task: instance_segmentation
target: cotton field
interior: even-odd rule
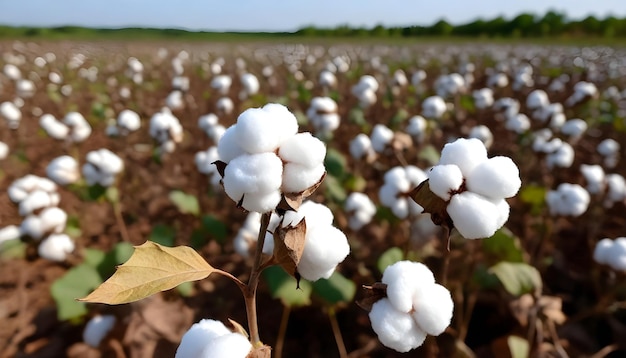
[[[0,318],[0,352],[6,357],[131,357],[262,356],[289,357],[370,357],[425,356],[499,357],[504,356],[623,356],[626,335],[626,163],[622,158],[626,149],[626,49],[609,47],[461,44],[340,44],[64,42],[32,43],[0,42]],[[139,298],[99,301],[90,295],[150,247],[169,252],[180,246],[190,247],[212,267],[205,277],[175,281]],[[143,281],[170,267],[170,261],[155,259]]]

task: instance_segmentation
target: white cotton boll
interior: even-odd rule
[[[176,110],[180,109],[184,107],[184,103],[183,96],[182,92],[178,90],[174,90],[166,97],[165,102],[166,106],[172,110]]]
[[[115,316],[111,315],[97,315],[90,319],[88,323],[87,323],[83,332],[83,341],[92,347],[98,348],[101,342],[106,336],[113,328],[116,322]]]
[[[588,127],[587,123],[583,120],[578,118],[568,120],[561,126],[560,131],[564,134],[570,137],[577,138],[583,135],[586,131]]]
[[[419,141],[421,141],[425,135],[425,131],[427,127],[427,123],[426,119],[421,116],[417,115],[410,118],[407,126],[405,130],[410,135],[415,138],[418,138]]]
[[[91,127],[82,114],[75,112],[70,112],[66,114],[62,122],[71,129],[70,136],[74,142],[81,142],[85,140],[91,133]]]
[[[402,312],[409,313],[413,310],[413,303],[416,292],[427,286],[434,284],[435,280],[433,273],[424,264],[410,261],[399,261],[385,268],[381,282],[387,285],[387,297],[394,308]]]
[[[14,129],[18,128],[22,117],[22,114],[19,108],[12,102],[7,102],[0,103],[0,116],[4,117],[7,122],[10,129]]]
[[[561,183],[557,188],[557,190],[552,190],[546,193],[546,199],[551,215],[580,216],[587,210],[590,200],[590,195],[584,188],[577,184]]]
[[[141,121],[139,115],[135,112],[126,108],[125,110],[121,111],[117,118],[117,122],[118,126],[128,131],[135,131],[139,129],[141,125]]]
[[[231,332],[224,324],[219,321],[207,319],[202,319],[191,327],[184,335],[178,348],[175,355],[176,358],[194,358],[198,357],[205,358],[245,358],[252,348],[250,342],[241,334]],[[231,336],[239,336],[242,338],[235,338]]]
[[[64,261],[69,253],[73,252],[75,247],[74,243],[68,235],[64,234],[54,234],[49,236],[41,242],[38,248],[38,252],[39,256],[45,259],[59,262]]]
[[[320,86],[327,87],[335,87],[337,83],[337,79],[335,75],[331,72],[326,70],[320,73],[319,78],[319,82]]]
[[[318,226],[328,226],[332,225],[334,218],[332,211],[325,205],[313,202],[314,201],[305,201],[300,207],[298,212],[305,216],[307,219],[307,227],[312,228]]]
[[[297,119],[285,106],[278,104],[268,104],[261,108],[252,108],[245,111],[238,117],[234,137],[238,144],[248,153],[258,153],[274,151],[287,139],[297,133],[298,128]]]
[[[209,341],[198,357],[205,358],[246,358],[252,349],[252,346],[246,337],[238,333],[231,333]]]
[[[260,86],[259,82],[257,78],[254,74],[248,73],[243,73],[245,74],[241,75],[240,80],[245,91],[250,95],[256,94],[259,90]]]
[[[301,259],[298,264],[297,269],[301,276],[310,281],[316,281],[322,278],[329,278],[332,274],[336,266],[346,258],[349,253],[350,249],[347,239],[344,233],[335,227],[330,225],[319,225],[312,222],[312,228],[307,227],[305,244]],[[305,215],[305,220],[309,221]]]
[[[492,106],[494,102],[493,94],[493,90],[489,88],[485,88],[473,91],[473,95],[474,101],[476,108],[483,109],[488,108]]]
[[[0,228],[0,248],[2,244],[2,243],[6,241],[19,239],[22,235],[22,233],[19,226],[14,225],[10,225],[2,228]]]
[[[226,163],[228,163],[233,159],[245,153],[244,149],[240,146],[235,138],[235,134],[237,130],[236,124],[228,127],[220,139],[217,146],[220,159]]]
[[[575,153],[573,147],[568,143],[564,142],[560,142],[560,145],[556,151],[550,154],[546,158],[546,164],[548,168],[558,167],[565,168],[569,168],[573,164],[574,158]]]
[[[28,98],[33,96],[35,92],[36,88],[34,83],[30,80],[26,79],[20,79],[16,81],[15,85],[18,96],[22,98]]]
[[[6,64],[3,69],[3,72],[10,80],[15,81],[19,80],[22,76],[20,69],[15,65],[10,63]]]
[[[281,187],[282,182],[283,166],[282,162],[279,157],[272,153],[261,153],[257,154],[244,154],[237,157],[230,161],[226,167],[223,180],[225,190],[228,196],[237,203],[244,195],[257,193],[262,194],[277,190]]]
[[[604,140],[598,144],[597,149],[598,153],[599,153],[604,156],[612,156],[617,154],[620,149],[620,144],[616,141],[613,139],[608,138]]]
[[[611,256],[611,252],[613,249],[614,241],[608,238],[604,238],[597,243],[594,249],[593,257],[596,262],[600,264],[608,264]]]
[[[386,147],[390,144],[394,136],[393,131],[384,125],[380,124],[376,124],[373,129],[370,137],[373,149],[378,153],[382,153]]]
[[[426,79],[427,75],[425,71],[423,70],[416,70],[411,77],[411,82],[414,87],[417,87]]]
[[[322,163],[312,168],[295,163],[289,163],[289,162],[284,165],[283,176],[282,191],[286,193],[299,193],[319,182],[325,171],[325,167]]]
[[[605,185],[605,174],[603,168],[599,165],[591,165],[581,164],[580,170],[587,183],[586,190],[591,194],[598,194],[604,191]]]
[[[546,92],[540,89],[537,89],[530,92],[526,100],[526,106],[530,109],[536,109],[545,107],[550,104],[548,96]]]
[[[1,141],[0,142],[0,160],[5,160],[9,153],[9,148],[7,144]]]
[[[493,143],[494,138],[492,132],[487,126],[483,125],[477,125],[471,129],[468,135],[468,138],[475,138],[482,141],[486,148],[490,148]]]
[[[217,151],[217,147],[210,147],[205,151],[201,151],[196,153],[194,159],[197,168],[200,173],[205,174],[213,174],[217,172],[217,168],[215,164],[212,164],[219,159],[218,153]]]
[[[453,314],[453,301],[450,293],[445,287],[438,284],[421,286],[415,293],[413,301],[414,311],[412,316],[420,329],[431,335],[438,335],[444,332],[449,325]]]
[[[616,174],[607,174],[606,177],[606,182],[608,189],[606,196],[608,200],[612,202],[616,202],[623,201],[626,197],[626,179],[622,175]]]
[[[218,75],[213,78],[210,84],[210,86],[218,91],[219,93],[224,94],[228,93],[232,83],[232,79],[230,76],[226,75]]]
[[[42,221],[39,216],[33,215],[28,215],[22,222],[20,226],[20,231],[22,236],[28,236],[36,240],[40,240],[44,236],[45,232],[44,227],[43,229]]]
[[[371,89],[368,88],[357,94],[359,101],[360,106],[366,108],[371,106],[377,102],[377,96],[375,91]]]
[[[66,125],[61,122],[57,121],[51,114],[45,114],[40,117],[39,124],[49,136],[53,138],[58,140],[62,140],[66,138],[69,134],[70,130]]]
[[[562,127],[566,121],[566,116],[562,113],[554,113],[551,117],[550,121],[549,126],[554,129],[558,129]]]
[[[80,173],[77,161],[72,157],[67,155],[63,155],[54,159],[50,162],[46,168],[46,175],[56,183],[60,185],[68,185],[74,183],[80,179]]]
[[[529,119],[526,115],[522,113],[517,114],[509,117],[505,123],[505,128],[516,133],[521,134],[525,132],[530,128],[531,124]]]
[[[349,213],[352,213],[349,219],[349,225],[352,230],[359,230],[365,225],[369,223],[376,212],[376,206],[366,194],[357,192],[352,192],[346,199],[344,203],[344,210]]]
[[[211,113],[199,117],[198,121],[198,125],[205,133],[215,126],[219,124],[219,120],[216,114]]]
[[[326,155],[326,146],[322,141],[307,132],[298,133],[285,140],[280,147],[278,153],[282,160],[287,162],[296,163],[308,168],[316,167],[323,163]]]
[[[30,215],[33,211],[50,206],[53,204],[50,194],[42,190],[36,190],[31,193],[19,203],[19,215],[24,216]]]
[[[612,248],[609,252],[608,263],[614,270],[621,271],[626,271],[626,237],[619,237],[614,240]]]
[[[366,135],[360,132],[350,143],[349,149],[351,156],[355,159],[360,159],[366,157],[374,152],[370,138]]]
[[[397,310],[391,305],[388,299],[384,298],[373,304],[369,316],[373,329],[382,344],[399,352],[404,353],[416,348],[423,344],[427,334],[419,328],[411,315]]]
[[[496,220],[496,226],[497,228],[501,228],[507,221],[509,217],[510,213],[510,206],[506,200],[505,199],[501,199],[499,200],[495,200],[491,201],[496,205],[497,215],[498,213]]]
[[[452,197],[446,210],[453,222],[454,226],[462,236],[468,239],[475,239],[491,237],[499,227],[497,226],[500,219],[497,206],[495,204],[483,197],[470,191],[468,191],[452,196]]]
[[[458,166],[451,164],[446,165],[438,165],[432,168],[428,171],[429,187],[431,191],[445,201],[449,201],[451,196],[451,192],[459,189],[462,184],[464,179],[461,171]]]
[[[469,176],[466,176],[466,183],[468,190],[492,199],[508,198],[512,197],[518,192],[521,185],[521,180],[519,174],[519,169],[509,157],[501,156],[496,156],[484,161],[476,166]]]
[[[216,110],[222,113],[227,114],[231,114],[234,109],[234,104],[232,100],[228,97],[222,97],[215,102]]]
[[[249,193],[245,194],[244,199],[241,206],[248,211],[253,211],[263,213],[269,212],[274,210],[279,203],[282,197],[280,190],[275,190],[265,193]]]
[[[447,106],[444,100],[439,96],[432,96],[425,99],[422,103],[422,115],[427,118],[441,118],[447,110]]]
[[[466,178],[477,165],[487,160],[487,151],[484,144],[479,140],[474,138],[468,139],[460,138],[454,142],[446,144],[442,150],[439,164],[453,164],[458,166]]]
[[[64,210],[57,207],[50,207],[45,209],[40,213],[39,217],[43,231],[50,233],[61,233],[65,228],[67,220],[67,215]]]

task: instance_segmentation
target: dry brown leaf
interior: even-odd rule
[[[304,250],[306,231],[306,220],[302,220],[294,226],[283,227],[280,224],[274,233],[274,260],[288,273],[298,279],[297,266],[302,256]]]
[[[381,282],[377,282],[369,286],[362,286],[366,291],[366,297],[356,302],[357,305],[368,312],[370,312],[372,308],[372,305],[381,299],[386,297],[386,291],[387,285]]]
[[[286,211],[290,210],[297,211],[304,200],[309,197],[312,193],[316,191],[326,177],[327,173],[325,171],[318,182],[301,192],[297,193],[284,193],[281,201],[277,207],[278,211]]]

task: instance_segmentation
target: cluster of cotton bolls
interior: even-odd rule
[[[159,112],[155,113],[150,119],[149,130],[150,136],[155,139],[159,146],[160,153],[171,153],[176,149],[176,144],[181,142],[183,138],[183,128],[179,120],[173,115],[169,109],[164,108]]]
[[[574,85],[574,92],[571,96],[566,99],[565,104],[568,106],[573,106],[592,98],[597,97],[598,93],[597,87],[591,82],[584,81],[580,81]]]
[[[199,117],[198,121],[198,125],[204,132],[214,143],[218,143],[219,140],[226,130],[224,126],[219,123],[219,118],[214,113],[210,113]]]
[[[488,158],[486,148],[480,140],[462,138],[444,146],[439,163],[428,171],[429,187],[432,192],[448,203],[446,210],[456,228],[462,236],[469,239],[484,238],[492,236],[506,221],[509,215],[509,206],[505,199],[514,196],[518,191],[521,185],[519,170],[513,161],[509,157],[499,156]]]
[[[614,240],[607,238],[602,239],[596,244],[593,255],[594,259],[597,263],[607,265],[616,271],[626,272],[626,237],[619,237]]]
[[[92,130],[91,126],[86,120],[83,115],[77,112],[69,112],[63,119],[62,121],[57,120],[52,114],[45,114],[40,117],[39,122],[40,125],[49,136],[58,140],[66,140],[77,143],[85,141],[91,134]]]
[[[567,168],[571,166],[574,162],[575,152],[571,144],[553,136],[552,130],[545,128],[544,129],[534,132],[534,140],[532,146],[533,150],[537,152],[546,154],[545,162],[548,168],[552,168],[556,167]]]
[[[556,215],[577,217],[583,214],[587,209],[590,202],[590,196],[588,191],[578,184],[564,183],[558,185],[557,190],[551,190],[546,193],[546,201],[551,215]]]
[[[416,187],[422,182],[427,179],[427,174],[416,166],[409,165],[404,167],[400,166],[395,167],[386,172],[384,176],[384,183],[379,190],[379,199],[381,204],[391,209],[394,215],[401,219],[404,219],[410,216],[415,216],[422,213],[423,208],[412,200],[409,196],[410,191]]]
[[[339,127],[340,121],[340,115],[337,113],[338,109],[337,103],[330,97],[314,97],[311,101],[310,106],[306,113],[308,118],[311,122],[316,132],[316,136],[324,138],[327,137]]]
[[[375,77],[369,75],[365,75],[360,78],[358,83],[352,87],[352,93],[359,101],[361,107],[367,108],[376,103],[377,99],[376,93],[378,90],[379,86],[378,82]]]
[[[38,249],[38,254],[43,258],[54,261],[64,261],[69,253],[73,251],[75,246],[70,237],[63,233],[67,220],[67,215],[64,210],[59,208],[60,197],[55,183],[48,179],[32,175],[28,175],[14,181],[8,189],[8,194],[11,200],[18,205],[19,213],[24,219],[19,228],[10,226],[3,229],[2,234],[5,240],[23,237],[29,237],[39,242]]]
[[[615,173],[609,174],[605,174],[604,169],[599,165],[593,165],[581,164],[580,170],[587,184],[586,188],[590,195],[604,195],[604,207],[611,207],[616,203],[626,201],[626,180],[622,175]]]
[[[46,175],[57,184],[63,186],[75,183],[80,179],[79,163],[72,157],[64,154],[63,156],[57,157],[50,161],[46,169]]]
[[[7,126],[11,129],[16,129],[19,127],[22,116],[21,109],[20,111],[19,107],[13,102],[6,101],[0,104],[0,116],[4,118],[7,123]]]
[[[467,88],[466,82],[464,78],[460,74],[456,73],[451,73],[453,74],[443,75],[437,78],[435,82],[435,89],[437,96],[441,97],[446,98],[452,97],[465,92]]]
[[[222,322],[209,319],[202,319],[191,327],[183,336],[174,358],[218,357],[222,357],[243,358],[247,357],[252,349],[252,345],[244,335],[229,330]]]
[[[141,118],[136,112],[129,109],[125,109],[119,113],[116,121],[112,121],[106,128],[106,134],[110,136],[125,136],[132,132],[138,130],[141,126]]]
[[[428,334],[436,336],[444,332],[449,325],[452,317],[454,304],[449,291],[443,286],[436,283],[432,272],[424,264],[408,261],[400,261],[385,268],[381,282],[386,285],[386,297],[379,300],[373,304],[369,316],[373,330],[384,345],[399,352],[407,352],[422,345]]]
[[[620,153],[619,152],[621,147],[619,143],[615,139],[607,138],[600,142],[597,147],[597,151],[603,156],[603,160],[604,164],[607,168],[614,168],[617,164],[619,160]]]
[[[88,152],[86,156],[86,162],[81,169],[86,182],[89,185],[100,185],[104,187],[108,187],[114,184],[117,176],[124,168],[124,163],[120,157],[106,148],[104,148],[94,151]]]
[[[261,108],[248,109],[239,116],[236,123],[227,129],[218,144],[218,153],[221,161],[227,164],[223,178],[224,189],[228,196],[246,210],[264,213],[274,210],[282,198],[282,193],[300,193],[319,182],[325,173],[324,160],[326,148],[322,142],[307,132],[297,134],[298,124],[296,118],[285,106],[278,104],[268,104]]]
[[[371,199],[366,194],[358,192],[352,192],[346,199],[344,203],[344,210],[349,215],[348,224],[352,230],[359,230],[364,226],[371,222],[377,210],[375,205]]]
[[[249,257],[250,255],[251,248],[256,244],[261,226],[261,213],[255,212],[250,212],[243,223],[233,241],[234,250],[243,257]],[[277,228],[280,218],[276,213],[272,213],[266,234],[262,251],[264,254],[271,255],[274,249],[274,245],[272,232]]]

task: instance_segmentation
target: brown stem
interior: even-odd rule
[[[282,358],[282,352],[287,328],[290,312],[290,306],[284,305],[283,308],[279,330],[277,337],[276,344],[274,348],[275,358]]]
[[[127,228],[123,219],[121,207],[120,203],[117,201],[113,201],[112,204],[114,213],[118,228],[119,228],[120,234],[124,242],[131,242],[130,239],[127,229]]]
[[[329,307],[328,312],[328,316],[330,321],[334,336],[336,342],[340,357],[343,358],[347,358],[348,354],[344,343],[340,328],[338,322],[336,318],[336,313],[334,307]]]
[[[617,344],[612,344],[604,347],[590,357],[593,358],[603,358],[607,356],[609,354],[619,349],[619,345]]]
[[[547,323],[548,329],[555,348],[560,357],[565,358],[569,358],[569,356],[561,344],[559,338],[558,333],[557,333],[555,324],[552,320],[548,319],[546,323]]]
[[[258,327],[256,305],[256,291],[258,284],[260,274],[262,271],[262,252],[266,233],[268,228],[271,215],[271,212],[262,214],[261,225],[259,232],[258,240],[256,245],[254,262],[249,280],[244,292],[244,296],[247,314],[248,326],[250,336],[250,340],[254,348],[262,346],[258,331]]]
[[[242,292],[244,295],[247,287],[246,284],[230,273],[219,269],[215,269],[215,273],[226,277],[230,279],[234,282],[235,282]]]

